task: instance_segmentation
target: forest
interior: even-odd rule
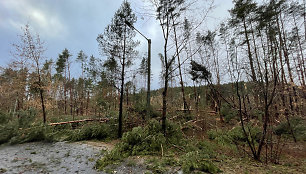
[[[12,62],[0,68],[0,152],[2,147],[33,142],[55,142],[107,144],[113,148],[102,150],[94,165],[95,172],[116,173],[122,165],[140,170],[131,169],[130,173],[304,173],[306,169],[306,88],[305,84],[306,68],[306,5],[305,0],[269,0],[265,1],[245,0],[232,0],[233,8],[228,11],[230,17],[223,21],[214,30],[206,29],[205,22],[214,7],[213,1],[189,0],[147,0],[149,14],[136,14],[128,0],[124,0],[109,23],[95,39],[102,58],[96,57],[81,50],[75,56],[65,47],[54,59],[44,56],[46,49],[43,39],[33,31],[30,24],[24,24],[18,42],[12,45]],[[145,36],[134,27],[141,15],[149,15],[157,21],[162,35],[162,43],[151,43],[150,36]],[[152,90],[152,61],[160,61],[159,87]],[[139,52],[140,41],[148,45],[148,51],[143,56]],[[151,52],[151,44],[161,45],[159,52]],[[71,70],[72,65],[77,66],[80,76]],[[0,164],[0,173],[6,173],[8,169]],[[139,34],[146,40],[137,40]],[[152,59],[158,56],[159,60]]]

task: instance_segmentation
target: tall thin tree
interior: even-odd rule
[[[132,59],[136,56],[138,52],[135,49],[139,42],[133,40],[136,34],[134,30],[127,26],[126,25],[125,21],[133,25],[137,19],[135,15],[132,10],[129,2],[125,0],[120,7],[116,12],[111,22],[105,29],[104,33],[98,35],[97,40],[102,54],[107,56],[109,58],[113,58],[120,63],[121,67],[121,79],[120,95],[119,112],[118,137],[122,136],[123,109],[124,85],[125,81],[126,69],[131,63]]]
[[[21,42],[22,43],[17,44],[13,44],[16,50],[16,56],[29,60],[34,64],[36,73],[37,75],[37,83],[39,91],[42,110],[44,125],[46,122],[46,112],[44,98],[44,86],[42,82],[41,75],[41,63],[45,57],[44,58],[43,54],[45,50],[43,42],[41,42],[39,35],[33,36],[33,35],[30,31],[30,27],[27,23],[23,29],[22,27],[23,33],[24,34],[20,35],[19,35]]]

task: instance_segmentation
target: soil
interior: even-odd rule
[[[69,173],[98,173],[94,168],[95,162],[100,156],[100,150],[102,149],[87,144],[71,143],[62,142],[52,143],[46,143],[36,142],[34,143],[19,144],[17,145],[0,147],[0,158],[1,160],[0,167],[2,171],[7,171],[5,173]]]
[[[81,142],[73,143],[63,142],[49,143],[37,142],[21,144],[9,146],[0,146],[0,173],[16,173],[21,174],[44,173],[54,173],[58,174],[65,173],[78,173],[91,174],[100,173],[104,174],[106,172],[94,170],[94,166],[97,160],[103,156],[103,152],[111,150],[116,142],[107,142],[109,143],[85,141],[87,142]],[[144,173],[146,167],[138,166],[130,166],[123,162],[121,165],[113,169],[117,174],[136,173]]]

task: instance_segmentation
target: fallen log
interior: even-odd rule
[[[191,111],[195,111],[192,109],[176,109],[176,111],[184,111],[182,112]]]
[[[109,120],[108,118],[105,118],[101,119],[88,119],[78,120],[72,121],[60,122],[47,124],[51,126],[60,125],[66,124],[77,123],[84,122],[97,121],[101,123],[103,123],[109,121]]]

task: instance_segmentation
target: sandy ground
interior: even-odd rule
[[[105,172],[94,170],[95,161],[103,156],[101,150],[108,151],[112,149],[114,143],[90,142],[82,142],[72,143],[62,142],[50,143],[34,142],[32,143],[28,143],[9,146],[0,146],[0,173],[15,174],[49,173],[59,174],[64,173],[77,173],[92,174],[99,173],[104,174]],[[146,169],[143,165],[130,166],[124,162],[120,165],[115,167],[113,171],[118,174],[139,173],[145,173]]]
[[[74,143],[56,142],[58,143],[30,143],[8,146],[0,147],[0,173],[56,173],[99,173],[94,169],[93,169],[95,162],[100,156],[100,148],[86,144]]]

